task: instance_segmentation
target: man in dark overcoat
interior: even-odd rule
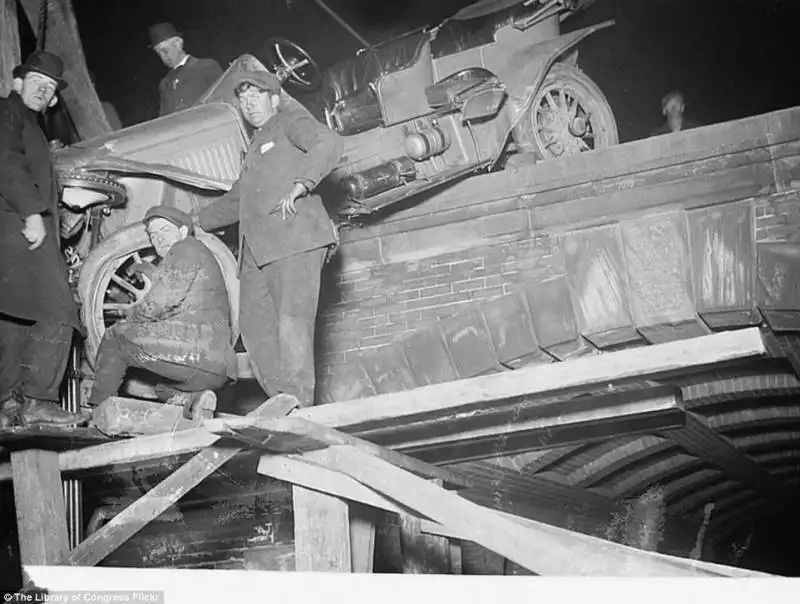
[[[296,396],[302,406],[314,405],[315,372],[313,348],[321,272],[328,250],[338,239],[337,231],[319,196],[312,191],[335,168],[343,153],[343,141],[339,136],[314,119],[306,110],[282,107],[280,81],[269,72],[240,72],[232,82],[244,117],[255,129],[239,179],[231,191],[200,210],[196,221],[203,228],[210,231],[239,221],[240,245],[240,326],[243,340],[261,387],[270,397],[282,391]]]
[[[149,32],[151,45],[169,71],[159,84],[160,107],[159,116],[166,115],[189,107],[194,104],[223,73],[222,68],[215,60],[207,58],[196,58],[185,52],[182,34],[170,23],[160,23],[151,27]]]
[[[48,142],[37,121],[38,116],[58,102],[57,92],[67,86],[62,78],[63,64],[60,58],[50,53],[40,52],[32,55],[25,63],[14,70],[14,88],[8,98],[0,99],[0,292],[0,428],[13,422],[69,424],[83,421],[83,416],[66,412],[58,406],[59,388],[65,372],[74,330],[82,329],[68,281],[66,264],[60,249],[58,215],[58,188]]]

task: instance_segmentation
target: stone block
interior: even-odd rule
[[[204,420],[212,418],[216,407],[216,399],[213,403],[209,402],[196,410],[193,419],[183,418],[183,407],[155,401],[150,401],[121,397],[111,397],[93,409],[92,422],[97,428],[109,435],[146,435],[190,429],[201,425]]]
[[[430,328],[413,335],[402,342],[402,346],[416,380],[418,386],[458,380],[458,374],[450,358],[441,332],[438,323]]]
[[[440,322],[443,336],[459,377],[468,378],[501,369],[492,343],[490,334],[482,314],[475,309],[457,314]]]

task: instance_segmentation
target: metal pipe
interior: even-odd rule
[[[319,6],[360,42],[366,48],[370,48],[372,45],[336,13],[331,9],[321,0],[315,0],[316,4]]]

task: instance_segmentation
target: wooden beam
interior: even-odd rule
[[[16,0],[0,0],[0,97],[7,97],[12,89],[13,78],[12,74],[14,67],[21,63],[21,56],[19,34],[19,27],[16,6]]]
[[[351,559],[352,573],[372,573],[374,565],[377,510],[362,504],[354,502],[348,502],[351,551]]]
[[[401,548],[403,556],[403,574],[449,574],[451,567],[449,542],[446,537],[428,534],[424,534],[422,528],[422,519],[415,515],[404,513],[399,515],[400,521],[400,532]],[[442,486],[441,481],[430,481],[438,486]]]
[[[285,452],[319,450],[331,445],[345,445],[352,446],[412,472],[426,477],[440,479],[447,485],[464,487],[473,486],[471,482],[454,471],[428,464],[331,428],[317,424],[305,419],[293,417],[275,419],[251,417],[208,420],[203,427],[210,432],[235,437],[254,446],[278,453]]]
[[[58,468],[58,455],[53,451],[31,450],[11,452],[11,462],[21,564],[47,565],[58,564],[69,551],[69,546],[65,506],[60,472]]]
[[[759,493],[778,499],[797,496],[797,493],[787,489],[783,482],[771,474],[746,454],[738,449],[725,437],[717,433],[709,427],[705,419],[695,413],[687,412],[687,422],[685,428],[664,433],[665,437],[671,440],[693,455],[724,471],[731,477]]]
[[[61,93],[80,137],[86,139],[105,134],[111,131],[108,121],[89,75],[85,57],[71,0],[48,1],[48,19],[45,37],[45,49],[58,55],[63,59],[65,68],[64,77],[70,86]],[[21,0],[21,4],[35,33],[38,32],[39,11],[42,0]]]
[[[488,427],[473,429],[461,429],[457,419],[426,422],[425,429],[437,435],[415,440],[407,434],[413,432],[413,426],[386,433],[367,432],[363,437],[386,446],[394,445],[397,450],[432,463],[457,463],[484,459],[498,455],[498,447],[502,455],[511,455],[534,450],[600,441],[621,436],[669,430],[685,426],[684,413],[679,390],[668,387],[622,391],[606,395],[569,399],[543,404],[532,403],[515,407],[506,423],[488,413],[481,415]],[[432,427],[445,422],[450,423],[452,434],[447,434],[444,424],[438,431]],[[478,418],[469,418],[469,424],[475,425]]]
[[[523,367],[517,370],[417,388],[409,391],[384,394],[348,402],[336,403],[298,410],[294,415],[328,426],[342,428],[351,433],[358,433],[383,427],[398,427],[407,422],[443,415],[487,410],[499,405],[506,405],[546,393],[566,391],[645,377],[651,379],[679,372],[683,375],[701,370],[717,364],[764,355],[766,350],[758,328],[750,328],[651,346],[644,355],[641,349],[624,350],[542,366]]]
[[[716,364],[751,358],[765,354],[765,347],[758,328],[749,328],[648,347],[646,355],[640,349],[626,350],[544,366],[533,366],[511,371],[339,403],[335,403],[297,410],[291,415],[358,435],[380,428],[400,429],[407,424],[424,420],[437,421],[446,415],[454,419],[474,416],[476,412],[505,407],[549,393],[589,389],[598,385],[648,378],[654,379],[679,372],[684,375],[700,371]],[[111,464],[154,459],[211,446],[221,438],[204,428],[104,444],[78,451],[67,451],[59,455],[59,466],[63,472],[107,466]],[[0,480],[10,479],[10,468],[0,465]],[[444,438],[452,440],[452,426],[443,424]]]
[[[739,573],[731,569],[647,552],[481,507],[414,476],[384,461],[361,452],[351,447],[336,446],[323,451],[327,467],[347,474],[373,489],[452,529],[462,539],[473,541],[539,574],[601,576],[731,576]],[[743,571],[740,576],[750,575]]]
[[[348,504],[340,498],[294,485],[293,491],[294,528],[295,538],[295,567],[296,571],[337,572],[352,572],[352,559],[349,514]]]
[[[224,448],[210,447],[203,450],[181,467],[116,516],[106,525],[90,536],[71,552],[62,562],[71,565],[93,566],[98,563],[177,501],[184,495],[240,452],[242,448]],[[271,399],[252,412],[252,416],[283,416],[297,406],[296,398],[287,395],[280,395]]]

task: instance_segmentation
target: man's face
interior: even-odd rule
[[[666,103],[664,109],[664,115],[669,119],[676,119],[683,115],[684,107],[684,103],[682,98],[678,96],[672,96]]]
[[[254,86],[249,86],[239,93],[238,97],[242,113],[246,120],[253,126],[257,128],[261,127],[277,113],[277,108],[279,103],[280,97],[269,92],[261,90]]]
[[[35,72],[29,72],[21,79],[18,78],[15,82],[15,87],[25,105],[30,109],[37,112],[43,112],[48,108],[54,106],[57,102],[57,98],[56,94],[58,87],[58,83],[53,79],[46,75]]]
[[[185,54],[183,48],[183,39],[177,36],[172,37],[164,40],[153,48],[164,64],[170,69],[176,66],[183,58]]]
[[[157,217],[147,222],[146,229],[151,242],[158,256],[163,258],[169,252],[173,245],[183,240],[188,235],[188,228],[184,226],[179,227],[173,223],[163,218]]]

